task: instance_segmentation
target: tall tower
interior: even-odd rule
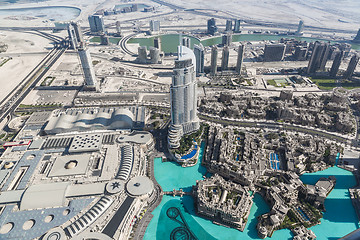
[[[191,41],[189,37],[183,37],[182,40],[182,45],[188,48],[190,48],[191,44]]]
[[[241,23],[240,19],[236,19],[234,25],[234,32],[236,33],[240,33],[241,32],[240,29],[240,23]]]
[[[232,20],[227,20],[226,23],[226,27],[225,31],[232,31]]]
[[[211,52],[211,65],[210,69],[211,75],[216,75],[217,71],[217,62],[218,52],[218,48],[215,46],[213,46]]]
[[[302,34],[303,36],[304,22],[305,21],[301,20],[300,19],[297,31],[296,30],[295,35],[301,36]]]
[[[101,32],[105,32],[105,27],[103,17],[102,15],[92,15],[88,17],[90,28],[91,32],[96,33]]]
[[[180,140],[183,135],[195,131],[200,128],[199,120],[197,116],[197,85],[195,73],[196,65],[195,55],[191,49],[183,46],[178,46],[178,60],[175,61],[175,66],[173,70],[172,83],[170,88],[171,106],[171,125],[169,129],[168,142],[170,148],[178,148],[180,145]]]
[[[351,79],[352,76],[356,68],[359,61],[359,55],[357,54],[355,54],[351,59],[347,69],[345,73],[344,74],[343,78],[346,79]]]
[[[218,31],[218,29],[216,25],[216,20],[213,18],[212,18],[208,20],[207,25],[207,33],[213,35]]]
[[[231,32],[227,32],[226,34],[222,36],[222,45],[226,46],[230,46],[232,42],[232,34]]]
[[[162,47],[161,38],[159,37],[155,37],[154,40],[154,47],[158,49],[159,49],[160,53],[161,51],[161,45]]]
[[[90,55],[89,48],[88,50],[84,44],[83,44],[78,48],[78,52],[80,59],[82,68],[85,80],[85,89],[87,90],[91,90],[96,91],[97,89],[97,83],[94,69],[92,64],[92,60]]]
[[[353,42],[358,43],[360,43],[360,29],[359,29],[355,38],[354,38]]]
[[[120,21],[116,21],[116,32],[118,36],[121,36],[121,25]]]
[[[229,54],[229,48],[226,46],[223,48],[222,55],[221,70],[224,71],[224,70],[228,70]]]
[[[160,21],[156,20],[152,20],[149,22],[150,32],[152,34],[159,33],[160,31]]]
[[[71,45],[71,47],[75,50],[80,47],[81,43],[83,42],[83,38],[81,30],[79,24],[75,22],[71,22],[68,26],[68,32]]]
[[[330,72],[330,76],[335,78],[338,72],[340,65],[341,65],[341,61],[343,57],[344,53],[344,51],[338,51],[335,56]]]
[[[200,45],[194,45],[194,52],[196,60],[196,76],[199,76],[204,73],[204,48],[202,44],[200,42]]]
[[[308,65],[307,72],[309,74],[315,73],[316,71],[320,69],[324,70],[324,68],[326,64],[329,52],[329,44],[327,43],[328,44],[321,43],[317,41],[314,46],[313,49],[311,57]]]
[[[243,62],[244,51],[246,46],[241,44],[238,49],[238,54],[237,58],[236,71],[239,75],[241,75],[241,71]]]

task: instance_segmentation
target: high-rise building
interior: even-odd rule
[[[234,32],[236,33],[240,33],[241,32],[240,29],[240,23],[241,23],[240,19],[236,19],[234,25]]]
[[[150,47],[150,63],[155,64],[160,63],[160,53],[159,49],[154,47]]]
[[[343,78],[346,79],[351,79],[352,76],[356,68],[359,61],[359,55],[357,54],[355,54],[351,59],[347,69],[345,73],[344,74]]]
[[[180,139],[184,134],[188,134],[199,129],[200,125],[197,115],[197,85],[195,73],[196,63],[195,56],[192,50],[183,46],[178,46],[178,60],[175,61],[175,66],[173,70],[172,83],[170,88],[171,106],[171,123],[168,135],[168,143],[170,148],[178,148],[180,145]]]
[[[359,29],[355,38],[354,38],[353,42],[358,43],[360,43],[360,29]]]
[[[329,53],[329,44],[323,43],[317,42],[314,44],[311,57],[308,65],[307,72],[309,74],[310,74],[314,73],[320,69],[324,69],[324,68],[326,64]]]
[[[216,25],[216,20],[213,18],[212,18],[208,20],[207,25],[207,33],[213,35],[218,31],[218,29]]]
[[[100,41],[101,45],[109,45],[110,43],[109,39],[108,35],[107,37],[105,33],[101,33],[100,36]]]
[[[228,70],[229,56],[229,49],[226,45],[223,49],[222,54],[221,69],[222,71],[227,70]]]
[[[154,47],[158,49],[159,49],[160,53],[161,51],[161,45],[162,47],[161,38],[159,37],[155,37],[154,40]]]
[[[303,35],[304,23],[303,19],[302,21],[301,19],[299,22],[298,28],[295,34],[299,36]]]
[[[150,32],[151,34],[160,32],[160,21],[156,20],[152,20],[149,22]]]
[[[264,56],[264,60],[265,62],[278,61],[282,61],[284,57],[286,48],[286,45],[284,44],[267,44],[265,45]]]
[[[329,57],[330,51],[331,50],[330,45],[329,43],[325,43],[324,45],[324,49],[321,57],[320,67],[320,71],[325,71],[326,65],[327,62]]]
[[[146,46],[141,46],[139,47],[138,48],[138,61],[141,63],[147,63],[147,50]]]
[[[71,22],[68,26],[68,32],[71,45],[71,47],[75,50],[80,46],[83,41],[83,38],[81,30],[79,24],[75,22]]]
[[[307,59],[308,47],[300,46],[296,46],[295,50],[294,57],[296,61],[305,61]]]
[[[118,36],[121,36],[121,25],[120,21],[116,21],[116,32]]]
[[[85,80],[85,89],[88,90],[97,90],[97,83],[94,69],[92,63],[92,61],[89,50],[84,44],[78,48],[78,52],[80,59],[82,68]]]
[[[196,76],[199,76],[204,73],[204,48],[202,44],[201,43],[198,45],[194,44],[194,52],[196,60]]]
[[[105,32],[105,27],[103,17],[102,15],[92,15],[88,17],[90,28],[90,29],[92,33]]]
[[[343,57],[344,53],[344,51],[338,51],[335,53],[335,57],[330,71],[330,76],[332,77],[336,77],[337,74],[340,66],[341,65],[341,61]]]
[[[216,75],[217,71],[217,62],[218,52],[218,48],[215,46],[213,46],[211,52],[211,64],[210,71],[212,75]]]
[[[243,59],[245,47],[245,45],[241,45],[243,44],[239,45],[238,52],[237,60],[236,69],[235,69],[238,74],[241,75],[241,71],[243,63]]]
[[[182,46],[186,46],[184,47],[190,48],[191,42],[190,38],[188,37],[183,37],[182,40]]]
[[[226,23],[226,27],[225,31],[227,32],[228,31],[232,31],[232,20],[227,20]]]
[[[222,36],[222,45],[226,46],[230,46],[232,42],[232,34],[231,32],[227,32],[226,34]]]

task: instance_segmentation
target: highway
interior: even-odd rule
[[[53,65],[62,55],[68,47],[67,41],[58,42],[57,40],[56,45],[34,69],[33,71],[28,74],[18,87],[13,90],[8,96],[12,95],[11,99],[4,103],[5,100],[2,101],[1,104],[5,103],[0,110],[0,122],[4,121],[7,117],[11,115],[13,112],[20,104],[23,100],[30,92],[42,79],[49,70]]]

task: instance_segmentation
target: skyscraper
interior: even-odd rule
[[[121,25],[120,21],[116,21],[116,34],[119,36],[121,36]]]
[[[353,42],[358,43],[360,43],[360,29],[359,29],[355,38],[354,38]]]
[[[97,90],[97,83],[94,69],[92,63],[92,61],[89,50],[83,43],[78,49],[78,53],[80,58],[82,68],[85,80],[85,89],[88,90]]]
[[[304,22],[305,21],[301,20],[300,19],[297,31],[296,30],[295,35],[301,36],[302,34],[303,36]]]
[[[88,17],[90,28],[91,32],[96,33],[101,32],[105,32],[105,27],[103,17],[102,15],[92,15]]]
[[[100,36],[100,41],[101,45],[109,45],[110,44],[109,37],[104,34],[106,33],[101,33]]]
[[[327,43],[321,43],[317,41],[314,45],[313,48],[312,54],[308,65],[307,72],[309,74],[310,74],[314,73],[320,69],[324,70],[327,60],[329,52],[329,44]]]
[[[351,59],[347,69],[345,73],[344,74],[343,78],[346,79],[351,79],[352,76],[356,68],[359,61],[359,55],[356,53]]]
[[[218,48],[215,46],[213,46],[211,52],[211,65],[210,69],[211,75],[216,75],[217,71],[217,62],[218,52]]]
[[[160,21],[156,20],[151,20],[149,23],[150,31],[151,35],[152,33],[156,33],[160,32]]]
[[[196,60],[196,76],[199,76],[204,73],[204,48],[202,44],[200,42],[200,45],[194,45],[194,52]]]
[[[195,74],[196,63],[195,56],[192,50],[183,46],[178,46],[178,58],[175,62],[175,66],[173,70],[172,83],[170,88],[171,106],[171,124],[168,135],[168,143],[170,148],[178,148],[180,145],[180,140],[183,135],[190,133],[199,129],[199,120],[197,116],[197,84]]]
[[[68,32],[71,45],[71,47],[75,50],[78,48],[83,41],[83,38],[81,30],[79,24],[75,22],[71,22],[68,26]]]
[[[237,61],[236,68],[236,72],[241,75],[241,71],[243,62],[244,51],[245,49],[245,45],[241,45],[243,44],[239,45],[238,52]]]
[[[226,23],[226,27],[225,31],[232,31],[232,20],[227,20]]]
[[[207,25],[207,33],[213,35],[218,31],[218,29],[216,25],[216,20],[213,18],[212,18],[208,20]]]
[[[223,48],[222,55],[221,70],[224,71],[224,70],[228,70],[229,56],[229,48],[226,46]]]
[[[182,40],[182,45],[188,48],[190,48],[191,42],[190,38],[188,37],[183,37]]]
[[[238,20],[235,20],[234,27],[234,32],[236,33],[240,33],[241,32],[240,29],[240,23],[241,23],[240,19],[236,19]]]
[[[278,61],[282,61],[284,57],[286,48],[286,45],[284,44],[267,44],[265,45],[264,54],[264,60],[265,62]]]
[[[160,50],[158,51],[161,51],[161,47],[162,43],[161,42],[161,38],[159,37],[155,37],[154,40],[154,47],[158,49]]]
[[[337,74],[340,66],[341,65],[341,61],[343,57],[344,53],[344,51],[337,51],[337,52],[334,59],[330,72],[330,76],[332,77],[336,77]]]
[[[138,61],[141,63],[146,63],[147,61],[147,47],[145,46],[142,46],[138,47]]]
[[[156,64],[160,62],[160,53],[159,49],[154,47],[150,47],[150,63],[155,64]]]
[[[222,45],[226,46],[230,46],[232,42],[232,34],[231,32],[227,32],[226,34],[222,36]]]

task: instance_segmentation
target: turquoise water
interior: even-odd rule
[[[193,198],[189,196],[180,197],[164,196],[162,201],[158,207],[152,213],[154,216],[147,229],[144,238],[146,240],[160,239],[163,240],[170,239],[170,235],[173,230],[180,225],[167,217],[166,212],[169,207],[177,207],[181,212],[185,220],[193,233],[200,239],[242,240],[253,239],[258,239],[256,227],[257,221],[256,217],[269,211],[269,206],[259,194],[255,194],[253,203],[245,230],[241,232],[237,230],[213,224],[211,221],[200,217],[196,215],[194,205]],[[302,181],[307,184],[315,184],[320,177],[336,176],[337,183],[334,189],[329,195],[325,202],[326,211],[320,225],[315,226],[310,229],[317,235],[317,240],[335,240],[358,228],[358,222],[349,195],[348,188],[352,187],[357,183],[351,172],[335,167],[326,170],[314,173],[306,174],[301,176]],[[182,188],[186,191],[190,191],[192,185],[196,185],[196,180],[201,180],[206,172],[205,168],[201,166],[199,161],[194,167],[184,168],[172,162],[162,162],[160,158],[156,158],[154,164],[154,171],[156,179],[163,188],[164,192]],[[289,229],[277,230],[270,239],[292,239],[293,236]],[[199,157],[199,159],[202,159],[204,144],[202,142]]]
[[[358,228],[359,228],[358,220],[350,198],[348,189],[356,185],[356,180],[352,173],[337,167],[332,167],[326,170],[302,175],[301,180],[307,184],[315,184],[320,177],[324,177],[335,176],[337,181],[334,189],[325,200],[325,205],[326,211],[323,215],[323,219],[321,219],[321,224],[310,228],[316,235],[318,240],[338,239]]]
[[[282,38],[295,39],[303,41],[311,42],[318,41],[328,41],[328,40],[306,37],[283,36],[260,34],[237,34],[232,37],[233,42],[250,41],[262,41],[266,40],[271,41],[277,41]],[[162,48],[164,52],[169,53],[171,52],[174,53],[177,51],[177,47],[179,43],[179,34],[166,34],[161,36],[162,42]],[[147,47],[153,46],[153,37],[149,38],[134,38],[129,40],[129,43],[138,43],[142,46],[149,46]],[[222,37],[214,37],[200,41],[205,46],[210,46],[222,43]],[[199,40],[190,36],[186,36],[191,38],[191,48],[195,44],[200,44]],[[356,50],[360,50],[360,44],[353,44],[352,47]],[[333,43],[335,42],[331,41]]]

